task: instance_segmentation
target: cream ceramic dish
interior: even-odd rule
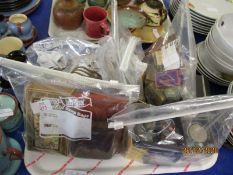
[[[10,53],[11,51],[18,50],[23,50],[24,48],[24,46],[22,40],[18,39],[20,38],[14,37],[7,37],[0,39],[0,55],[6,55]]]

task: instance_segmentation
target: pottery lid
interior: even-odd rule
[[[6,119],[11,116],[13,116],[9,114],[11,113],[12,113],[12,110],[14,114],[14,112],[16,107],[16,103],[15,99],[11,96],[7,94],[0,94],[0,122],[5,120]],[[8,114],[10,115],[4,115],[4,114]]]

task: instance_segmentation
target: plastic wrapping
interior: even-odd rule
[[[187,6],[187,2],[185,0],[180,7],[173,20],[171,25],[166,34],[160,37],[157,42],[152,45],[146,52],[146,57],[145,55],[144,61],[148,63],[148,66],[143,78],[143,82],[144,98],[143,100],[147,103],[155,105],[160,105],[195,97],[196,87],[195,85],[196,65],[195,39],[194,38],[189,10]]]
[[[216,96],[192,99],[180,102],[178,102],[161,106],[154,106],[143,104],[131,104],[129,108],[119,113],[114,117],[109,120],[109,127],[117,129],[122,128],[125,126],[129,127],[129,132],[131,136],[132,140],[129,141],[129,148],[126,154],[127,158],[143,161],[144,163],[155,164],[173,164],[171,163],[183,164],[201,160],[215,153],[217,153],[225,141],[233,125],[233,97],[225,95],[223,96]]]
[[[83,76],[106,80],[110,81],[111,80],[116,81],[127,84],[137,84],[141,81],[141,77],[146,69],[147,65],[141,61],[144,57],[144,53],[142,49],[140,40],[134,40],[133,47],[127,50],[128,46],[129,38],[121,38],[121,44],[120,55],[116,47],[116,43],[112,37],[106,36],[99,41],[97,45],[90,42],[72,38],[66,38],[62,37],[54,38],[50,38],[36,42],[28,49],[26,53],[29,61],[31,64],[51,69],[78,74]],[[123,59],[125,53],[129,53],[130,52],[132,53],[128,58],[127,66],[122,73],[120,66]]]
[[[138,99],[139,93],[139,85],[125,85],[120,83],[112,82],[90,78],[40,67],[1,58],[1,65],[6,68],[3,71],[3,76],[9,80],[20,103],[24,112],[26,127],[25,135],[27,148],[30,150],[45,151],[59,153],[65,155],[69,155],[88,158],[105,159],[110,158],[116,153],[121,153],[126,150],[128,138],[128,133],[126,128],[119,131],[107,128],[107,118],[109,118],[114,114],[124,109],[127,104]]]

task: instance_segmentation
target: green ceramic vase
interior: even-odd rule
[[[91,6],[96,6],[105,7],[108,1],[109,0],[88,0],[88,5]]]

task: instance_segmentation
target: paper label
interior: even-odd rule
[[[66,170],[64,174],[65,175],[87,175],[87,172],[85,171],[69,170]]]
[[[171,42],[162,47],[161,49],[163,57],[163,63],[165,71],[170,70],[176,69],[180,68],[180,58],[177,52],[175,42],[174,40],[173,42]]]
[[[68,107],[70,107],[77,108],[77,109],[89,106],[92,106],[92,103],[91,98],[85,97],[63,97],[65,98],[61,98],[61,100],[65,106],[66,105]]]
[[[82,96],[80,97],[67,97],[49,98],[45,97],[40,99],[40,101],[31,104],[31,107],[34,114],[40,113],[39,121],[40,125],[40,136],[45,138],[58,137],[65,137],[71,140],[91,140],[92,112],[82,109],[83,108],[88,106],[92,106],[92,100],[86,96]]]
[[[13,116],[14,114],[13,110],[9,108],[5,109],[0,109],[0,118],[6,118],[10,116]]]
[[[72,110],[68,108],[67,107],[67,111],[55,110],[48,111],[42,112],[40,114],[40,136],[43,137],[65,137],[71,140],[80,140],[78,139],[86,140],[90,140],[91,138],[92,113],[88,111],[80,110]]]
[[[51,104],[49,100],[43,100],[45,101],[40,101],[33,103],[31,103],[31,108],[33,113],[36,114],[37,114],[44,111],[51,110],[53,109]]]

